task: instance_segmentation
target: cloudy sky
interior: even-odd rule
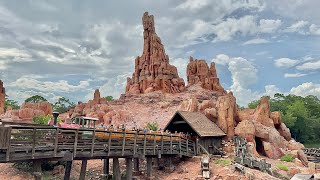
[[[177,66],[180,76],[186,78],[186,66],[190,55],[198,59],[204,59],[208,62],[215,62],[220,80],[225,89],[233,91],[240,105],[245,105],[249,102],[263,95],[272,95],[276,92],[288,93],[305,96],[311,94],[320,97],[320,14],[319,10],[320,0],[270,0],[266,1],[254,0],[225,0],[221,1],[207,0],[178,0],[174,1],[170,0],[153,1],[149,0],[134,0],[130,1],[118,0],[101,1],[97,0],[56,0],[52,1],[40,0],[0,0],[0,79],[3,80],[10,99],[14,99],[20,102],[29,97],[36,94],[42,95],[52,102],[62,95],[74,101],[85,101],[92,98],[94,89],[99,88],[103,96],[111,95],[117,97],[123,93],[127,77],[131,75],[134,70],[134,58],[141,54],[143,44],[141,18],[143,13],[147,11],[155,16],[156,31],[162,40],[171,63]]]

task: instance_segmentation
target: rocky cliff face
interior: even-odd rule
[[[50,103],[48,102],[41,102],[39,103],[23,103],[20,108],[21,109],[16,110],[12,110],[12,108],[10,107],[8,107],[5,113],[1,115],[0,116],[1,119],[12,121],[26,122],[30,123],[32,122],[32,118],[36,116],[44,116],[50,114],[52,114],[52,107]]]
[[[201,60],[193,59],[193,57],[190,57],[189,63],[187,67],[187,79],[188,83],[187,87],[189,87],[195,84],[200,84],[202,88],[215,91],[221,95],[226,94],[226,92],[222,86],[220,84],[219,79],[217,76],[215,65],[213,62],[210,65],[210,69],[209,67],[205,60]]]
[[[270,108],[269,101],[267,97],[262,97],[256,109],[246,109],[238,111],[238,115],[237,119],[239,123],[235,128],[235,134],[245,138],[252,147],[252,153],[258,156],[262,155],[274,159],[280,158],[282,156],[288,151],[300,150],[303,146],[302,144],[297,142],[291,138],[291,134],[289,129],[285,125],[282,121],[281,116],[279,112],[270,112]]]
[[[4,109],[5,97],[5,88],[3,87],[3,83],[0,79],[0,115],[4,113]]]
[[[164,92],[170,93],[174,93],[181,92],[185,90],[185,84],[183,79],[178,76],[177,68],[174,66],[169,64],[169,58],[165,51],[164,47],[161,42],[161,39],[157,35],[155,31],[154,20],[153,15],[148,15],[148,12],[145,12],[142,18],[142,21],[144,30],[143,34],[144,38],[144,42],[143,53],[135,59],[135,70],[131,78],[127,78],[126,93],[133,93],[137,94],[142,93],[147,93],[160,90]]]

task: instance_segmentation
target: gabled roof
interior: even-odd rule
[[[165,130],[167,129],[170,124],[173,120],[175,116],[181,116],[185,122],[187,122],[192,129],[201,137],[224,136],[226,135],[215,123],[210,120],[203,114],[199,112],[193,112],[181,111],[177,111],[175,114],[168,123],[164,129]]]

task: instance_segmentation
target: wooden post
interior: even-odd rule
[[[165,153],[164,152],[164,146],[163,137],[163,133],[161,136],[161,154]]]
[[[58,142],[59,128],[57,127],[56,129],[54,143],[54,157],[58,156],[57,155],[58,146]]]
[[[65,170],[64,180],[69,180],[70,178],[72,166],[72,161],[67,161],[66,165]]]
[[[134,171],[137,173],[139,173],[140,169],[139,171],[139,159],[138,158],[134,158]]]
[[[33,134],[32,139],[33,137],[32,150],[32,159],[34,159],[35,150],[36,142],[36,128],[33,128]]]
[[[199,155],[200,151],[199,153],[199,139],[197,137],[196,142],[196,155]]]
[[[94,152],[95,138],[95,131],[97,130],[94,129],[92,134],[92,138],[91,151],[91,157],[93,157]]]
[[[133,152],[133,156],[135,156],[137,152],[137,146],[136,148],[137,144],[136,141],[137,143],[137,132],[135,132],[134,139],[134,145],[133,149],[134,147]]]
[[[153,158],[153,167],[158,168],[159,166],[159,160],[156,156],[156,158]]]
[[[108,157],[110,155],[111,143],[111,137],[112,133],[113,132],[109,131],[109,135],[108,144]]]
[[[147,178],[150,178],[152,174],[152,157],[147,157]]]
[[[103,174],[108,175],[109,175],[109,158],[105,158],[107,159],[104,159],[103,164]]]
[[[119,163],[119,159],[117,158],[113,158],[113,179],[116,180],[121,180],[120,167]]]
[[[188,157],[189,148],[188,139],[187,137],[186,146],[186,154]]]
[[[126,141],[125,143],[126,139],[126,132],[127,131],[123,130],[123,135],[122,148],[122,153],[121,153],[123,157],[124,155],[125,149],[125,145]]]
[[[170,154],[174,153],[173,152],[173,147],[172,138],[172,134],[170,132]]]
[[[41,164],[41,160],[34,160],[33,163],[33,173],[35,180],[41,180],[42,178]]]
[[[74,147],[73,154],[75,158],[76,156],[77,148],[78,138],[79,130],[78,128],[75,132],[75,138]]]
[[[133,165],[132,158],[126,158],[126,179],[128,180],[132,180],[132,173]]]
[[[87,165],[87,160],[85,159],[86,160],[82,160],[81,168],[79,180],[85,180],[86,171]]]
[[[12,127],[8,127],[8,134],[7,135],[8,141],[6,155],[6,161],[9,161],[10,159],[10,155],[11,141],[11,137]]]
[[[144,157],[146,154],[146,133],[144,133],[144,140],[143,153]]]

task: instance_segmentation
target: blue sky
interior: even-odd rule
[[[199,59],[205,59],[208,63],[215,62],[220,80],[225,89],[233,91],[239,104],[243,105],[264,95],[272,95],[277,92],[305,96],[311,94],[320,97],[320,14],[318,9],[320,1],[314,0],[284,0],[280,1],[244,0],[229,0],[219,1],[199,0],[173,1],[167,0],[157,1],[137,0],[133,1],[115,0],[102,1],[94,0],[89,1],[79,0],[63,1],[27,0],[23,1],[13,0],[0,0],[0,79],[4,81],[9,98],[21,102],[32,95],[39,94],[54,102],[62,95],[74,101],[86,101],[92,98],[94,89],[99,88],[103,96],[111,95],[117,97],[124,92],[127,77],[130,77],[134,70],[134,60],[136,56],[141,55],[143,43],[141,19],[143,13],[147,11],[155,16],[156,32],[160,37],[170,58],[170,63],[177,66],[180,76],[186,79],[186,67],[190,56]]]

